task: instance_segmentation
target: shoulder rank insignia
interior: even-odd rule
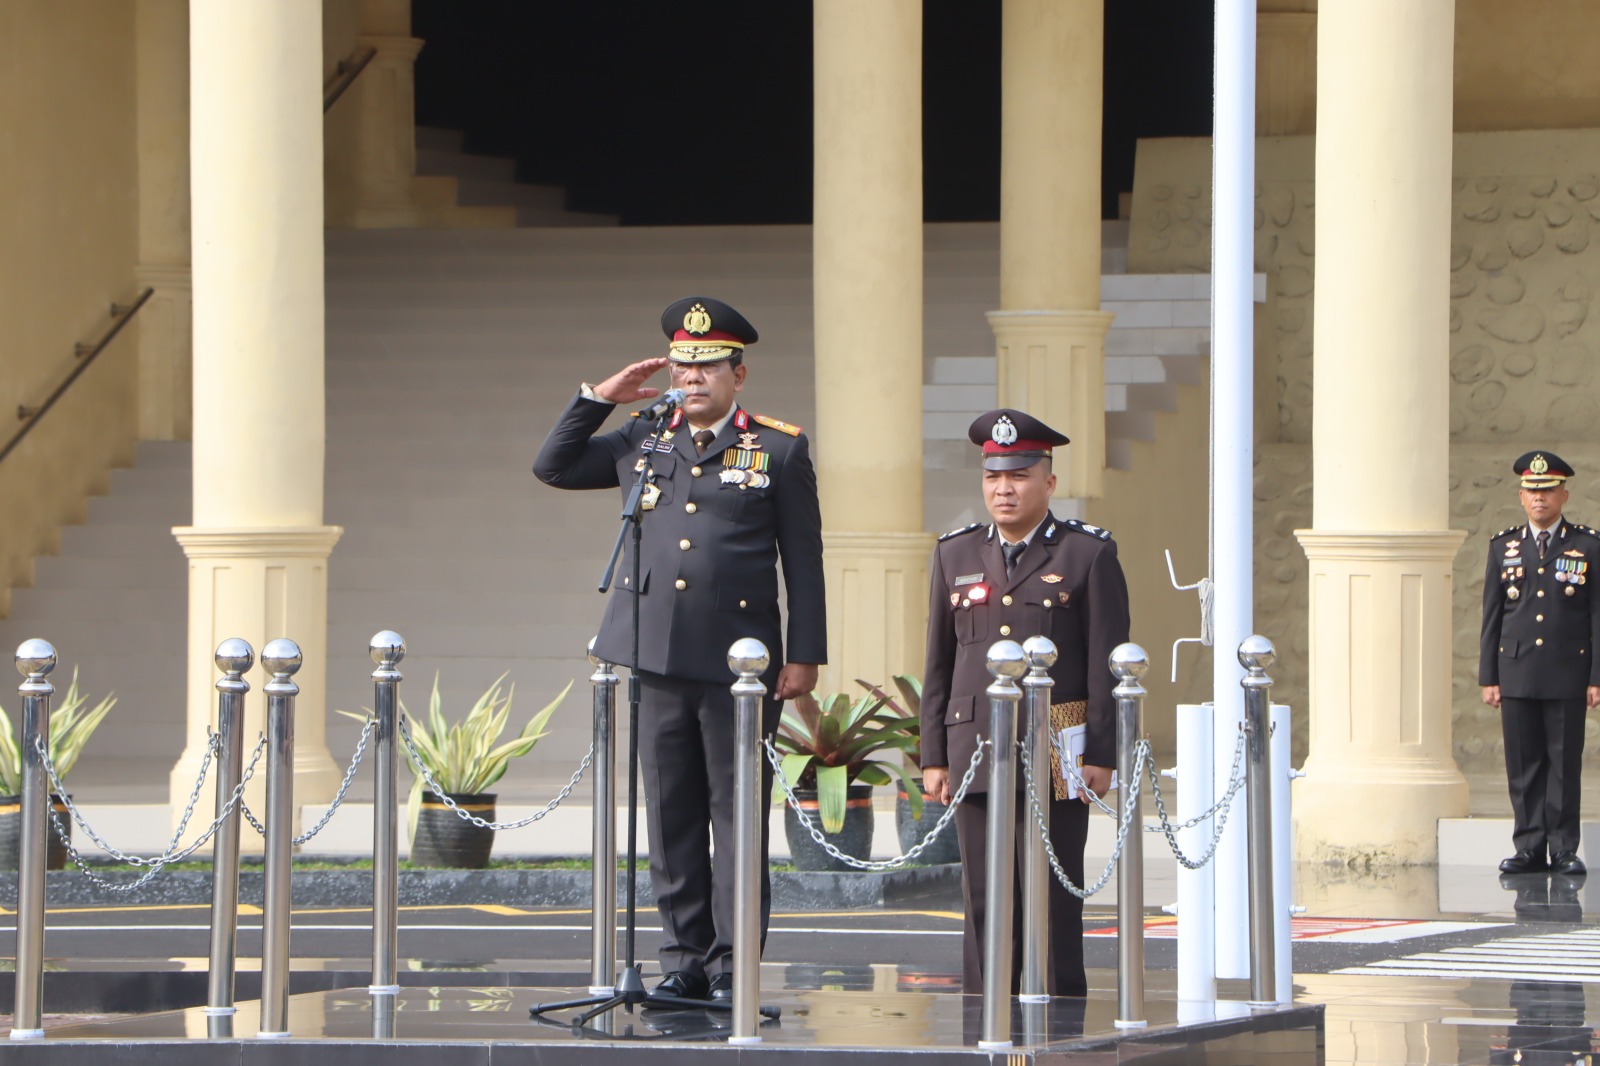
[[[752,418],[755,422],[791,436],[797,436],[802,432],[801,428],[771,417],[755,413]]]
[[[1068,519],[1063,523],[1070,528],[1082,533],[1090,535],[1102,540],[1110,540],[1112,536],[1111,532],[1100,527],[1074,519]]]
[[[1492,536],[1490,540],[1496,540],[1509,534],[1519,531],[1523,527],[1520,525],[1516,525],[1500,531]]]
[[[973,531],[983,527],[983,523],[975,523],[952,530],[942,535],[937,539],[941,542]]]

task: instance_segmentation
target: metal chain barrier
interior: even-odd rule
[[[368,742],[376,721],[375,717],[369,716],[363,725],[355,751],[344,775],[339,789],[322,817],[313,827],[294,838],[293,845],[300,846],[310,841],[325,827],[342,804],[356,772],[364,756]],[[266,833],[265,827],[241,801],[240,806],[242,814],[256,832],[264,837]]]
[[[1145,832],[1163,832],[1177,862],[1187,869],[1195,870],[1203,867],[1213,858],[1222,837],[1232,801],[1245,780],[1242,764],[1247,736],[1241,727],[1229,775],[1229,787],[1223,796],[1207,810],[1180,823],[1173,823],[1168,814],[1159,782],[1159,772],[1152,761],[1148,768],[1160,824],[1145,827]],[[1216,816],[1216,826],[1210,842],[1201,858],[1192,861],[1177,843],[1176,833],[1198,825],[1214,815]]]
[[[903,854],[887,860],[863,860],[846,854],[829,842],[809,814],[802,808],[799,800],[782,771],[781,758],[770,738],[763,738],[767,757],[774,770],[775,777],[786,794],[787,802],[811,837],[827,854],[853,868],[871,871],[881,871],[900,868],[915,859],[930,845],[947,826],[974,779],[985,749],[990,742],[981,738],[952,800],[934,826],[920,842]]]
[[[479,827],[497,831],[517,829],[537,822],[556,809],[572,792],[593,762],[596,747],[592,743],[566,785],[539,811],[519,821],[499,823],[481,818],[463,809],[441,788],[416,749],[410,733],[407,716],[403,714],[398,717],[399,731],[413,765],[428,787],[439,799],[443,805],[456,813],[458,817]]]
[[[149,882],[166,866],[184,860],[206,844],[237,807],[243,809],[242,794],[253,774],[265,748],[265,736],[260,738],[248,766],[224,807],[195,841],[175,852],[195,809],[213,758],[220,749],[220,735],[208,731],[208,741],[196,784],[171,841],[159,856],[147,858],[126,854],[114,848],[95,831],[72,802],[42,740],[36,740],[36,746],[52,784],[53,793],[60,797],[70,817],[98,847],[105,851],[117,862],[136,867],[148,867],[148,871],[132,882],[109,881],[95,873],[72,843],[66,824],[52,803],[49,813],[55,831],[75,865],[90,881],[103,890],[116,893],[132,892]]]
[[[1097,893],[1103,888],[1117,868],[1134,815],[1138,808],[1139,788],[1147,763],[1151,762],[1149,741],[1141,739],[1136,746],[1134,782],[1127,792],[1125,811],[1119,820],[1113,851],[1102,873],[1092,886],[1080,888],[1074,884],[1061,865],[1050,838],[1047,817],[1039,804],[1026,744],[1018,742],[1019,761],[1023,771],[1029,806],[1042,833],[1042,840],[1047,858],[1057,880],[1067,891],[1083,900]],[[1116,816],[1115,812],[1083,785],[1081,778],[1073,771],[1072,776],[1097,805]],[[1062,765],[1070,768],[1070,762],[1064,760]]]

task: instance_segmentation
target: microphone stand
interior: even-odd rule
[[[581,1007],[593,1008],[575,1016],[570,1023],[574,1029],[583,1029],[593,1018],[621,1006],[631,1014],[636,1005],[648,1009],[732,1011],[732,1001],[658,995],[646,990],[635,960],[637,838],[638,729],[641,688],[638,670],[640,633],[641,559],[643,493],[652,476],[656,446],[673,410],[662,411],[649,438],[653,444],[646,452],[621,514],[622,525],[598,590],[604,594],[612,584],[617,562],[625,542],[631,540],[631,608],[632,640],[628,697],[629,709],[627,849],[624,942],[624,964],[612,996],[599,995],[532,1005],[529,1015],[540,1020],[546,1012]],[[762,1015],[777,1018],[776,1008],[762,1007]],[[611,856],[594,856],[594,862],[613,861]]]

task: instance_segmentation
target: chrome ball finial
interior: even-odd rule
[[[1118,645],[1111,653],[1108,661],[1111,672],[1121,681],[1138,681],[1145,675],[1149,666],[1148,655],[1141,646],[1131,642]]]
[[[1269,639],[1259,634],[1252,634],[1239,645],[1238,656],[1239,663],[1248,670],[1254,671],[1258,670],[1263,671],[1272,666],[1276,659],[1275,648]]]
[[[604,661],[599,658],[595,655],[595,646],[599,637],[596,636],[589,639],[586,646],[586,652],[590,662],[597,669],[603,665]]]
[[[284,638],[278,638],[269,642],[264,648],[261,655],[261,662],[264,668],[275,677],[282,676],[291,676],[300,669],[303,661],[301,650],[294,641]]]
[[[1015,641],[1003,640],[992,645],[987,652],[986,665],[991,675],[996,679],[1017,679],[1027,672],[1028,666],[1023,647]]]
[[[248,642],[240,638],[234,637],[223,640],[217,647],[214,657],[215,664],[220,671],[229,675],[239,675],[249,670],[255,661],[254,651]]]
[[[766,671],[770,663],[769,651],[762,642],[754,638],[739,638],[730,648],[728,655],[728,664],[731,671],[741,676],[758,676]]]
[[[31,638],[23,642],[16,651],[15,661],[18,672],[26,677],[43,677],[51,673],[57,664],[57,654],[55,648],[47,641],[37,638]]]
[[[1036,635],[1026,639],[1022,645],[1024,655],[1030,668],[1041,671],[1046,671],[1056,663],[1058,656],[1058,651],[1053,641],[1041,635]]]
[[[369,652],[372,659],[376,664],[397,664],[405,658],[406,646],[402,636],[391,630],[377,632],[371,639],[369,645]]]

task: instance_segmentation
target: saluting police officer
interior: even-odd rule
[[[536,459],[533,471],[545,484],[572,489],[631,488],[648,455],[652,472],[644,493],[639,588],[640,754],[646,798],[651,877],[664,927],[661,995],[731,999],[734,873],[733,750],[734,714],[727,651],[739,637],[757,637],[771,652],[762,732],[776,729],[782,701],[812,691],[826,647],[820,511],[807,439],[798,427],[739,408],[734,399],[745,383],[744,348],[759,338],[753,326],[727,303],[693,296],[670,305],[661,319],[670,354],[632,364],[595,386],[585,384],[563,412]],[[686,397],[663,431],[641,417],[597,436],[612,407],[660,395],[644,382],[663,368]],[[633,644],[631,576],[616,584],[594,647],[597,657],[628,665]],[[766,856],[765,814],[770,788],[762,788],[762,936],[765,940],[770,900]],[[787,592],[789,660],[785,663],[778,581],[780,564]]]
[[[1581,767],[1586,710],[1600,704],[1600,598],[1589,586],[1600,556],[1600,533],[1562,517],[1573,467],[1550,451],[1534,451],[1521,456],[1511,465],[1521,484],[1520,499],[1528,521],[1496,534],[1490,542],[1484,586],[1479,677],[1484,702],[1501,710],[1508,784],[1514,817],[1513,855],[1499,864],[1501,873],[1520,874],[1549,870],[1569,876],[1587,873],[1579,856]]]
[[[982,414],[969,428],[969,438],[982,449],[982,491],[991,520],[941,536],[930,563],[930,605],[921,718],[921,752],[925,791],[948,804],[987,726],[988,649],[994,641],[1044,635],[1055,643],[1059,655],[1052,669],[1052,732],[1086,724],[1081,776],[1096,795],[1108,789],[1115,760],[1114,679],[1107,664],[1111,650],[1129,638],[1129,607],[1125,580],[1110,532],[1074,519],[1057,519],[1048,506],[1057,481],[1052,471],[1052,450],[1069,443],[1067,437],[1022,411],[1003,409]],[[987,907],[985,871],[988,766],[984,763],[956,812],[966,910],[963,934],[963,990],[982,992],[982,936]],[[1053,995],[1084,996],[1087,990],[1082,953],[1082,902],[1051,879],[1049,897],[1048,991]],[[1051,781],[1040,790],[1048,795],[1050,839],[1066,872],[1081,886],[1089,797],[1068,798],[1068,785],[1053,755]],[[1020,969],[1022,927],[1014,922],[1013,971]],[[1021,909],[1020,878],[1013,900],[998,903]],[[1019,803],[1018,818],[1032,818],[1025,801]]]

